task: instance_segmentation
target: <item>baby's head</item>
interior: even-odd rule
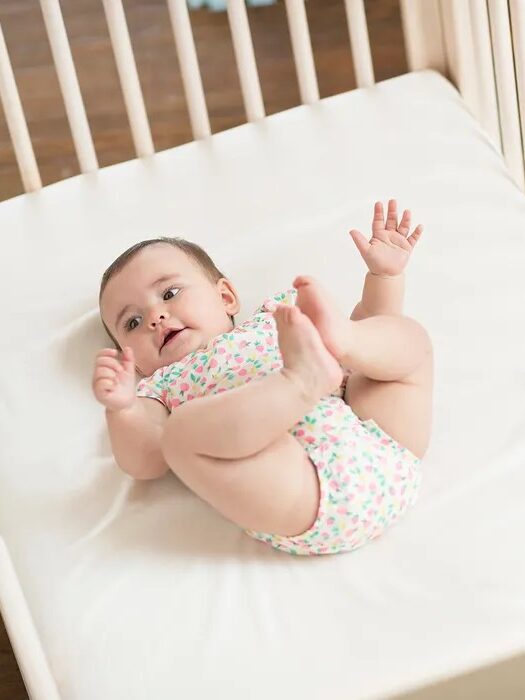
[[[205,251],[197,245],[181,238],[162,237],[137,243],[119,256],[103,274],[99,296],[100,315],[105,328],[118,350],[130,345],[134,353],[137,371],[143,376],[149,376],[156,370],[181,359],[190,352],[206,347],[212,338],[233,329],[235,315],[240,308],[238,295],[232,284],[215,265]],[[167,329],[183,330],[162,348]]]

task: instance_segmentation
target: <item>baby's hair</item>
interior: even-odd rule
[[[116,258],[106,270],[103,274],[99,294],[99,308],[103,292],[110,279],[117,273],[142,249],[150,245],[158,243],[165,243],[181,250],[189,257],[196,262],[212,282],[217,282],[222,278],[226,277],[217,267],[211,258],[199,245],[179,237],[160,237],[158,238],[145,240],[135,244],[129,248]],[[117,349],[121,351],[122,349],[119,344],[115,339],[101,317],[102,322],[106,331]],[[233,326],[235,322],[234,316],[230,316]]]

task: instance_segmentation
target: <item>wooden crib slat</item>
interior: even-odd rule
[[[500,0],[488,0],[488,4],[496,82],[502,137],[504,159],[516,183],[521,189],[525,189],[525,178],[520,131],[514,67],[509,12],[508,5]]]
[[[401,17],[407,60],[409,71],[417,71],[427,69],[433,69],[445,75],[447,71],[447,64],[440,4],[440,0],[427,0],[423,3],[419,0],[400,0]]]
[[[358,89],[371,86],[375,84],[375,80],[367,23],[364,4],[364,0],[345,0],[345,5],[352,55],[355,77]]]
[[[103,0],[103,4],[117,67],[135,148],[138,157],[153,155],[154,149],[150,127],[144,102],[124,11],[121,0]]]
[[[480,112],[477,86],[475,61],[470,17],[469,4],[466,0],[449,0],[448,9],[452,42],[454,49],[450,56],[451,62],[450,66],[451,74],[458,89],[473,115],[477,118]]]
[[[301,98],[303,104],[310,104],[319,100],[319,92],[314,60],[309,32],[304,0],[285,0],[288,23],[292,44],[294,58],[298,79]]]
[[[513,45],[519,108],[521,124],[522,156],[525,161],[525,6],[522,0],[510,0],[510,6],[513,41]]]
[[[177,51],[193,134],[195,139],[204,138],[211,135],[211,131],[204,93],[191,26],[186,0],[168,0],[168,7]]]
[[[501,136],[497,104],[497,96],[492,56],[488,12],[485,0],[470,0],[470,9],[474,52],[476,57],[476,71],[478,91],[479,120],[501,152],[502,150]]]
[[[447,76],[457,85],[457,70],[456,49],[454,39],[453,16],[450,8],[452,0],[439,0],[440,6],[440,11],[442,22],[447,72]]]
[[[87,118],[71,53],[63,18],[58,0],[40,0],[41,7],[55,65],[77,156],[82,173],[98,170],[98,163]]]
[[[17,88],[2,29],[0,23],[0,97],[4,110],[7,124],[21,176],[23,185],[26,192],[34,191],[42,188],[42,184],[21,102]]]
[[[247,119],[251,122],[265,117],[265,112],[261,88],[255,58],[253,43],[248,20],[245,0],[228,0],[227,9],[237,67],[239,75]]]

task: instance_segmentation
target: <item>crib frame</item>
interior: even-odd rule
[[[432,68],[447,77],[457,88],[469,109],[502,154],[511,176],[519,188],[525,192],[525,3],[521,0],[399,0],[409,72]],[[60,695],[48,664],[6,544],[0,534],[0,609],[30,700],[60,700]],[[42,11],[81,173],[93,172],[99,167],[60,7],[59,0],[39,0]],[[102,0],[137,158],[153,155],[155,151],[126,21],[122,0]],[[194,141],[211,137],[211,129],[186,0],[166,0],[179,61]],[[43,187],[3,33],[0,24],[0,95],[25,192],[29,194]],[[228,0],[227,9],[247,123],[266,117],[246,6],[244,0]],[[304,0],[284,0],[302,105],[309,105],[320,99]],[[357,88],[371,87],[375,81],[366,17],[364,0],[344,0]]]

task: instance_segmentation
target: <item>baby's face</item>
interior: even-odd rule
[[[156,370],[181,359],[192,351],[205,348],[214,337],[232,329],[231,316],[237,313],[240,307],[237,294],[231,283],[224,278],[215,283],[210,280],[199,266],[182,251],[168,244],[151,244],[142,250],[116,274],[110,280],[104,290],[101,301],[101,314],[105,323],[121,347],[130,346],[134,353],[137,371],[144,376],[149,376]],[[180,332],[169,342],[162,347],[167,329],[175,329]]]

